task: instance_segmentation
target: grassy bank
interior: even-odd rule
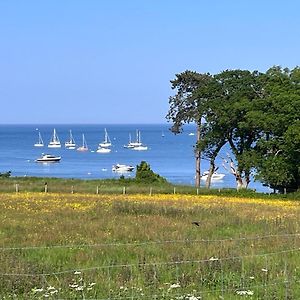
[[[300,299],[299,277],[300,275],[299,238],[300,202],[295,201],[208,195],[207,196],[158,194],[150,196],[141,194],[127,195],[102,194],[98,195],[79,193],[75,194],[19,192],[21,193],[1,193],[0,198],[0,259],[1,263],[0,280],[0,299],[42,299],[46,298],[59,299],[198,299],[238,299],[245,297],[256,299]]]
[[[19,192],[45,192],[45,183],[48,185],[46,189],[48,193],[66,193],[117,194],[137,194],[137,193],[146,195],[153,194],[174,194],[209,195],[245,197],[250,198],[259,198],[264,197],[272,199],[280,199],[284,198],[289,199],[300,199],[300,192],[285,195],[267,194],[258,193],[252,190],[246,190],[237,192],[235,189],[207,189],[202,186],[202,187],[198,189],[192,186],[176,185],[169,183],[148,183],[140,182],[134,179],[112,179],[90,180],[73,179],[30,177],[12,177],[8,178],[0,178],[0,192],[16,192],[16,187]]]

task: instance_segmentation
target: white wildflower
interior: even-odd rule
[[[69,287],[72,288],[77,288],[78,286],[78,284],[77,284],[73,283],[75,284],[70,284]]]
[[[80,271],[76,271],[75,270],[74,275],[78,275],[82,273]]]
[[[264,268],[262,268],[261,271],[266,272],[268,272],[268,270]]]
[[[192,300],[197,300],[201,299],[201,297],[197,297],[192,295],[193,296],[189,296],[189,297],[185,299]]]
[[[174,283],[176,284],[172,284],[170,287],[170,289],[176,288],[180,288],[180,284],[178,283]]]
[[[78,287],[74,289],[77,291],[82,291],[84,288],[84,286],[78,286]]]
[[[236,291],[237,294],[242,296],[246,295],[247,297],[248,295],[251,296],[254,294],[253,291],[249,290],[243,290],[241,291]]]
[[[33,294],[34,293],[41,292],[43,291],[43,288],[36,288],[32,289]]]
[[[58,293],[58,290],[54,290],[50,291],[50,294],[52,295]]]
[[[220,260],[218,258],[212,257],[208,259],[211,261],[215,261]]]

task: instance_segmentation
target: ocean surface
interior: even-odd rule
[[[149,163],[153,171],[164,177],[171,183],[193,185],[195,176],[195,162],[193,146],[196,140],[195,127],[191,125],[184,127],[183,133],[176,135],[169,131],[170,124],[164,124],[146,125],[136,124],[134,125],[0,125],[0,172],[12,171],[12,176],[28,176],[74,178],[90,179],[117,178],[121,175],[112,171],[112,165],[117,163],[135,166],[143,160]],[[218,172],[226,174],[223,180],[213,182],[212,186],[216,188],[235,188],[234,176],[222,167],[222,157],[217,157]],[[81,146],[83,132],[89,148],[87,152],[65,149],[64,144],[69,138],[69,130],[71,130],[77,145]],[[148,151],[136,151],[124,148],[129,141],[129,133],[133,142],[136,136],[136,130],[140,130],[142,143],[148,146]],[[99,143],[104,141],[104,128],[106,128],[112,143],[111,152],[106,154],[101,154],[96,152]],[[34,162],[42,153],[62,156],[61,162],[45,164]],[[51,149],[47,147],[55,128],[63,147],[57,149]],[[258,182],[251,182],[249,188],[264,192],[267,190]],[[40,132],[44,141],[44,147],[33,147],[38,139],[38,132]],[[202,159],[201,172],[208,170],[208,161]],[[224,148],[219,156],[225,157],[228,149]],[[135,177],[135,172],[124,174],[128,177]]]

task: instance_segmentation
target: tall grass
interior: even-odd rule
[[[35,299],[49,298],[56,299],[201,299],[240,299],[242,295],[259,299],[300,299],[300,287],[298,283],[300,273],[299,238],[299,229],[300,209],[299,202],[237,197],[178,195],[161,194],[150,196],[138,194],[134,195],[96,195],[80,193],[76,194],[19,192],[21,193],[1,193],[0,198],[0,259],[1,263],[0,276],[0,299]]]

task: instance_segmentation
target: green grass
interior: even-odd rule
[[[253,296],[243,296],[252,299],[300,299],[300,288],[298,282],[300,274],[299,236],[293,234],[299,232],[300,209],[297,202],[280,202],[265,200],[250,200],[240,197],[227,197],[200,198],[202,196],[172,195],[143,196],[139,195],[99,195],[85,194],[23,193],[0,194],[0,299],[109,299],[201,299],[240,299],[239,291],[254,292]],[[193,225],[191,221],[200,221],[200,226]]]

